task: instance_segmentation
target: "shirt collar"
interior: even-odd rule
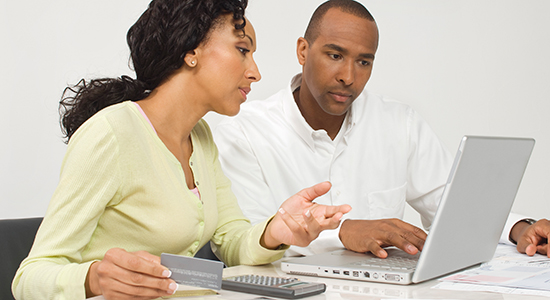
[[[302,74],[300,73],[292,77],[290,84],[287,88],[286,95],[283,100],[283,112],[284,116],[292,127],[303,140],[312,148],[314,148],[313,134],[315,131],[306,121],[302,115],[294,99],[293,92],[300,87],[302,79]],[[338,135],[344,134],[344,138],[350,133],[356,122],[356,118],[353,112],[353,107],[356,106],[354,101],[347,114]],[[334,140],[338,140],[338,136],[337,138]]]

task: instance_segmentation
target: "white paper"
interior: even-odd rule
[[[492,291],[501,293],[520,294],[541,295],[550,296],[550,259],[546,256],[538,254],[533,256],[529,256],[517,252],[514,246],[499,244],[493,260],[483,264],[479,268],[470,269],[442,278],[442,282],[433,288],[439,288],[476,291]]]

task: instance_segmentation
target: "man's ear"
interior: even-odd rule
[[[301,37],[297,40],[297,55],[298,61],[302,66],[304,65],[307,58],[309,48],[309,44],[307,40],[305,38]]]

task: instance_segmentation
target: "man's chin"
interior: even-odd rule
[[[328,114],[332,116],[342,116],[346,114],[349,110],[351,106],[351,103],[337,103],[335,106],[334,104],[329,107],[323,108],[324,111]]]

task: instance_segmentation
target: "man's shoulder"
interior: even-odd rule
[[[281,90],[276,93],[265,99],[249,101],[241,105],[241,113],[238,114],[237,117],[244,115],[257,115],[269,111],[274,111],[281,110],[283,101],[285,97],[287,97],[287,90]]]
[[[268,98],[261,100],[255,100],[242,104],[239,112],[236,116],[228,117],[224,117],[215,127],[213,131],[214,140],[220,149],[224,148],[230,144],[234,144],[240,141],[248,140],[251,145],[261,144],[260,140],[264,142],[270,143],[272,137],[276,136],[291,129],[287,118],[284,114],[283,105],[283,100],[278,93]],[[228,152],[224,153],[220,150],[222,156]]]
[[[407,113],[412,110],[411,106],[405,103],[395,99],[389,96],[379,94],[369,91],[365,90],[356,100],[354,104],[354,110],[361,112],[373,111],[377,111],[379,113]]]
[[[409,107],[409,105],[405,104],[405,103],[390,96],[377,93],[372,91],[366,90],[364,90],[357,99],[363,99],[363,101],[367,102],[367,101],[378,105],[382,105],[399,106]]]
[[[285,95],[284,90],[283,90],[266,99],[249,101],[241,105],[240,111],[236,116],[228,118],[222,124],[238,124],[242,125],[252,123],[259,126],[262,124],[270,124],[274,122],[279,122],[283,116],[283,103]]]

